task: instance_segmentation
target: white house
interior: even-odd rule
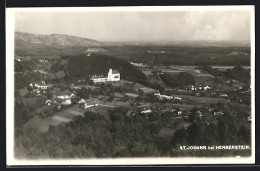
[[[150,113],[153,111],[150,109],[142,111],[139,113],[145,113],[143,114]]]
[[[222,97],[228,97],[228,95],[224,93],[219,95]]]
[[[221,111],[217,112],[214,112],[215,117],[217,115],[221,115],[225,114]]]
[[[48,101],[47,99],[45,103],[50,106],[50,105],[52,102],[49,98]]]
[[[94,83],[105,82],[120,81],[120,75],[119,71],[115,70],[109,69],[108,75],[109,76],[105,77],[101,75],[102,76],[97,76],[95,75],[91,77],[91,79]]]
[[[55,101],[56,101],[62,104],[63,105],[70,105],[72,103],[71,98],[75,96],[73,93],[65,92],[59,92],[61,93],[57,93],[55,96]]]
[[[147,65],[143,63],[138,63],[130,62],[130,64],[138,67],[147,67]]]
[[[204,87],[203,86],[204,90],[206,90],[210,89],[212,88],[208,86],[208,85]]]
[[[95,106],[98,106],[98,102],[94,100],[88,99],[90,100],[86,100],[84,106],[85,109]]]
[[[50,85],[46,85],[45,82],[46,81],[41,81],[41,83],[34,83],[34,86],[31,82],[30,86],[33,87],[33,86],[39,89],[46,90],[49,86]]]
[[[85,103],[86,102],[83,98],[77,103],[82,104],[80,103]]]
[[[173,96],[162,95],[159,93],[154,93],[155,96],[158,96],[159,99],[164,99],[164,98],[169,100],[174,98],[173,97]]]
[[[57,94],[56,93],[56,97],[63,100],[68,99],[70,99],[75,96],[72,92],[71,94],[67,92],[61,92]]]
[[[37,87],[37,88],[46,90],[48,87],[48,85],[44,85],[35,83],[35,87]]]
[[[180,97],[174,97],[174,99],[178,100],[182,100],[182,98]]]

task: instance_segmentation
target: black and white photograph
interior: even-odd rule
[[[110,7],[10,8],[6,9],[6,72],[6,114],[7,165],[145,165],[168,164],[250,164],[255,162],[255,26],[254,5],[232,6],[170,6]]]

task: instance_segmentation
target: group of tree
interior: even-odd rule
[[[230,115],[224,116],[218,120],[216,124],[206,124],[198,120],[193,122],[187,129],[181,128],[176,130],[171,139],[160,136],[160,130],[171,123],[172,114],[168,113],[153,112],[147,118],[140,114],[132,116],[126,114],[129,109],[125,107],[119,107],[108,111],[106,115],[90,112],[86,112],[83,117],[79,116],[73,121],[66,124],[62,124],[58,126],[51,126],[48,132],[40,133],[33,129],[16,129],[15,140],[15,153],[16,157],[37,158],[91,158],[96,157],[100,158],[113,157],[142,157],[177,156],[184,155],[176,152],[180,145],[225,145],[229,144],[238,145],[246,144],[250,146],[250,128],[242,124],[238,124],[237,120]],[[206,151],[205,156],[213,153],[207,152]],[[229,153],[227,150],[223,153]],[[185,155],[190,155],[190,152]]]
[[[191,85],[195,85],[195,79],[190,73],[186,72],[182,72],[178,74],[176,74],[176,75],[165,72],[160,75],[162,80],[163,80],[166,85],[177,88],[179,87],[179,88],[184,86]]]
[[[227,69],[226,71],[221,71],[205,65],[201,66],[199,66],[198,69],[205,71],[214,76],[215,76],[226,79],[234,79],[244,83],[249,83],[250,81],[250,70],[248,69],[246,69],[240,66],[237,66],[231,69]]]
[[[15,61],[14,66],[15,64],[14,68],[15,72],[21,72],[32,71],[34,68],[35,63],[32,61],[19,61],[21,62]]]
[[[216,145],[225,145],[229,144],[238,145],[250,145],[251,141],[251,134],[250,127],[244,124],[237,124],[239,123],[235,117],[230,115],[222,115],[224,116],[219,118],[216,124],[212,123],[210,124],[206,124],[205,122],[198,120],[194,122],[186,129],[183,127],[180,129],[176,130],[176,131],[172,138],[172,143],[174,147],[178,147],[180,145]]]

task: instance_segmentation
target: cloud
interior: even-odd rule
[[[169,41],[188,40],[250,40],[250,16],[248,12],[244,11],[180,11],[176,12],[168,11],[163,12],[44,12],[21,12],[16,14],[16,30],[25,32],[43,34],[51,34],[55,33],[60,34],[66,34],[73,35],[101,40],[131,41],[135,40],[154,41],[158,41],[165,40]]]
[[[250,38],[250,16],[248,12],[221,12],[217,11],[219,12],[191,12],[186,15],[185,19],[186,27],[187,27],[191,28],[189,30],[191,34],[191,39],[196,40],[249,40]]]

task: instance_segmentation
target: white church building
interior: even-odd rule
[[[120,75],[119,71],[115,70],[109,69],[108,75],[109,76],[105,77],[102,75],[97,76],[97,75],[92,76],[91,79],[94,83],[107,82],[116,81],[120,81]]]

